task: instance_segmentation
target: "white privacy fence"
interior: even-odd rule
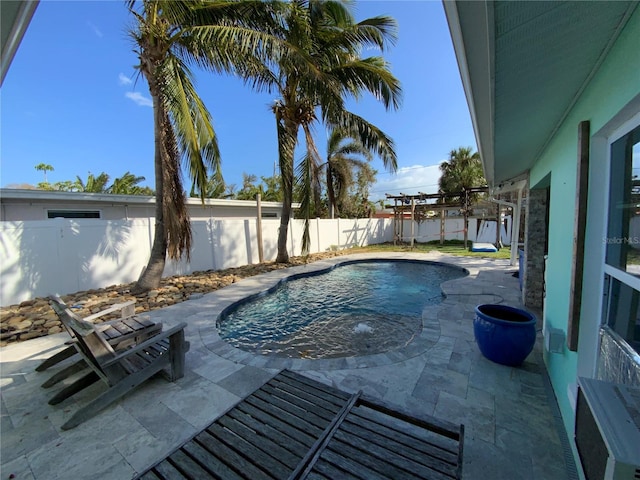
[[[153,240],[154,226],[152,218],[108,221],[96,219],[73,220],[61,218],[41,221],[0,222],[0,305],[5,306],[52,293],[65,294],[135,281],[148,261]],[[190,263],[168,261],[163,276],[191,273],[195,271],[225,269],[259,262],[256,223],[255,219],[192,220],[193,244]],[[311,253],[393,241],[393,225],[391,219],[313,219],[310,226]],[[274,261],[277,253],[277,237],[280,219],[262,219],[264,260]],[[291,220],[289,229],[288,244],[290,256],[301,256],[303,220]]]
[[[148,261],[153,240],[154,227],[153,218],[123,220],[77,219],[58,219],[18,222],[0,222],[0,305],[6,306],[52,293],[65,294],[135,281]],[[192,220],[193,244],[190,263],[167,261],[163,276],[187,274],[197,271],[221,269],[259,263],[256,219],[225,219]],[[314,253],[393,241],[393,219],[313,219],[310,225],[310,253]],[[262,219],[264,261],[272,261],[276,259],[279,219]],[[422,243],[439,239],[440,220],[428,220],[414,226],[415,240]],[[288,250],[291,256],[301,255],[303,220],[292,220],[289,227]],[[447,218],[445,225],[445,239],[463,239],[463,219]],[[470,240],[475,239],[476,219],[469,219]],[[405,241],[409,241],[410,221],[405,221],[404,229]]]

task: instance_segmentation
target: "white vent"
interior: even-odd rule
[[[561,329],[550,327],[549,324],[546,324],[544,332],[544,342],[545,348],[548,352],[553,353],[564,353],[565,336],[565,332]]]

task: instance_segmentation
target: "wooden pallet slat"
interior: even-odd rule
[[[196,441],[189,441],[181,448],[192,457],[208,471],[212,473],[213,476],[227,480],[242,480],[242,477],[238,474],[225,463],[219,459]]]
[[[385,475],[370,469],[365,465],[358,461],[338,454],[332,449],[328,449],[323,452],[320,460],[314,465],[314,469],[319,469],[324,462],[329,463],[341,469],[345,472],[339,478],[350,478],[362,480],[386,480],[398,478],[404,480],[403,476],[396,477]]]
[[[446,464],[437,466],[447,470],[446,474],[427,467],[421,462],[416,462],[407,457],[375,444],[369,444],[366,439],[360,438],[341,430],[336,432],[335,439],[332,449],[340,454],[354,459],[370,468],[386,475],[390,478],[401,478],[412,479],[427,478],[431,480],[451,480],[455,475],[455,469],[449,468]]]
[[[298,418],[302,422],[312,425],[322,430],[331,421],[321,417],[315,413],[315,410],[312,405],[308,405],[306,408],[287,401],[280,397],[271,395],[262,390],[256,392],[255,398],[263,401],[274,407],[278,408],[285,412]]]
[[[344,480],[368,480],[361,477],[352,475],[345,470],[341,469],[329,462],[323,457],[321,457],[305,480],[317,477],[333,480],[337,479]]]
[[[359,406],[353,410],[353,414],[349,419],[351,422],[358,423],[366,428],[370,428],[376,430],[386,430],[388,435],[393,435],[392,431],[422,444],[429,444],[439,449],[445,450],[455,454],[458,450],[460,434],[460,430],[450,431],[447,435],[443,435],[440,431],[434,431],[423,425],[411,424],[403,420],[396,417],[392,417],[382,412],[368,407]]]
[[[315,435],[302,431],[281,419],[261,410],[248,403],[241,402],[238,406],[238,410],[270,425],[286,435],[309,447],[312,445],[317,437],[318,431]]]
[[[317,381],[286,370],[280,375],[274,378],[280,379],[290,385],[297,386],[301,389],[309,392],[319,397],[335,403],[340,406],[350,398],[350,394],[347,393],[330,386],[321,383]]]
[[[332,439],[334,435],[349,412],[362,393],[360,392],[351,396],[351,397],[344,405],[330,424],[328,424],[321,437],[316,441],[307,454],[301,461],[297,468],[293,471],[289,478],[291,480],[303,478],[310,472],[325,448]]]
[[[283,478],[287,476],[291,469],[288,468],[276,458],[258,448],[251,442],[237,434],[237,432],[229,430],[225,428],[217,422],[210,426],[207,430],[210,433],[217,439],[225,444],[237,452],[242,452],[243,456],[251,461],[256,466],[262,470],[277,478]]]
[[[195,440],[231,469],[235,470],[244,478],[251,480],[271,480],[273,477],[257,467],[250,459],[239,453],[224,443],[220,441],[208,431],[204,431],[195,437]]]
[[[140,477],[149,480],[160,478],[207,478],[267,480],[284,478],[318,480],[336,479],[355,480],[379,480],[392,478],[440,480],[461,479],[461,471],[464,427],[428,417],[416,418],[359,394],[352,395],[285,369]]]
[[[179,470],[172,464],[166,459],[154,467],[154,471],[158,477],[164,480],[180,480],[185,478]]]
[[[245,441],[266,454],[269,455],[282,464],[288,467],[292,470],[297,466],[300,458],[278,444],[274,439],[260,435],[255,431],[236,421],[226,414],[218,422],[221,426],[237,435]]]
[[[287,411],[270,404],[261,399],[252,396],[246,399],[248,404],[268,413],[273,416],[280,419],[299,430],[315,438],[316,438],[322,433],[322,429],[316,425],[305,421],[304,418],[293,414]]]
[[[238,409],[232,409],[227,416],[237,422],[256,432],[256,434],[261,435],[269,439],[283,448],[299,459],[303,457],[308,449],[309,445],[313,443],[311,439],[307,445],[297,439],[281,431],[266,423],[262,422]]]
[[[323,405],[311,403],[311,402],[300,395],[296,395],[284,390],[272,388],[265,385],[264,392],[300,408],[306,411],[312,411],[316,416],[320,417],[324,420],[330,422],[339,409],[332,405],[329,410]]]
[[[321,408],[326,411],[334,414],[339,411],[345,400],[336,397],[335,401],[329,401],[313,394],[313,392],[303,390],[289,383],[278,382],[274,382],[271,388],[275,391],[280,391],[291,396],[307,402],[313,406]]]
[[[387,449],[396,454],[405,456],[413,461],[424,465],[435,470],[446,472],[455,471],[458,459],[457,454],[439,449],[429,444],[416,441],[412,441],[412,437],[400,438],[396,436],[386,436],[376,429],[369,429],[361,428],[357,423],[351,423],[352,418],[348,418],[343,425],[345,431],[354,434],[370,443]]]
[[[168,457],[168,461],[177,469],[178,469],[183,476],[187,478],[210,478],[210,473],[206,470],[197,462],[188,455],[183,449],[179,449]]]
[[[383,437],[397,444],[401,447],[405,446],[416,450],[425,455],[432,456],[448,463],[457,463],[457,451],[454,447],[454,442],[448,438],[435,435],[428,441],[411,436],[392,428],[387,425],[372,421],[352,414],[345,422],[352,430],[360,432],[359,435],[364,437],[369,436],[373,438]]]

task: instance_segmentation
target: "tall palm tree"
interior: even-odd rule
[[[481,187],[486,186],[486,182],[483,171],[483,167],[478,153],[473,151],[472,147],[462,147],[452,150],[449,154],[449,159],[440,164],[441,175],[439,181],[439,193],[452,195],[446,199],[464,201],[459,195],[460,192],[476,187]],[[475,196],[470,198],[471,202],[477,200],[477,193]],[[462,207],[468,209],[468,205]]]
[[[167,254],[171,259],[189,258],[191,245],[191,229],[181,175],[181,158],[186,166],[195,188],[203,198],[207,188],[208,173],[218,174],[220,170],[220,153],[210,114],[196,91],[190,65],[216,72],[230,72],[249,56],[269,53],[271,35],[265,33],[274,22],[273,3],[256,1],[192,0],[127,0],[127,7],[137,22],[130,33],[135,43],[139,60],[138,70],[147,81],[153,104],[154,121],[156,210],[154,239],[149,262],[133,289],[134,294],[159,286]]]
[[[366,167],[373,157],[370,151],[357,139],[347,136],[343,130],[336,128],[330,132],[327,144],[326,179],[327,196],[329,204],[330,219],[340,215],[340,208],[345,199],[349,188],[354,183],[354,170],[359,170]]]
[[[393,170],[398,166],[393,142],[386,134],[363,118],[347,110],[345,106],[346,98],[359,98],[362,92],[369,92],[387,108],[398,108],[401,94],[400,85],[381,56],[362,58],[360,54],[370,46],[382,50],[395,39],[395,22],[391,17],[379,16],[355,23],[349,3],[329,0],[295,0],[288,3],[282,19],[281,35],[294,53],[280,56],[276,62],[264,65],[259,72],[253,71],[253,86],[258,89],[277,93],[279,97],[272,107],[277,125],[279,162],[283,191],[283,208],[279,232],[277,262],[288,262],[287,234],[291,213],[295,169],[294,156],[300,130],[304,136],[305,154],[297,169],[297,179],[302,186],[301,212],[306,221],[302,244],[304,253],[309,250],[309,220],[311,216],[313,191],[317,186],[320,160],[311,129],[315,123],[321,121],[330,129],[341,128],[356,138],[368,149],[380,157],[387,168]]]
[[[42,163],[38,163],[35,167],[36,170],[41,171],[43,172],[44,178],[44,183],[48,183],[47,176],[47,171],[54,171],[54,167],[49,164]]]
[[[480,157],[478,153],[473,151],[471,147],[461,147],[450,152],[449,159],[440,165],[441,175],[439,182],[439,193],[446,194],[453,194],[449,197],[445,196],[440,199],[444,202],[455,201],[460,202],[461,210],[464,216],[464,244],[466,249],[468,238],[468,217],[472,212],[471,205],[477,202],[479,197],[477,193],[467,194],[466,191],[474,187],[486,186],[486,182]],[[466,193],[460,196],[461,191]]]

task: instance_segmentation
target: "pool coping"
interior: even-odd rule
[[[200,327],[199,332],[205,348],[214,354],[237,363],[261,368],[286,369],[299,371],[312,370],[331,370],[367,368],[394,364],[421,355],[436,344],[440,338],[440,311],[447,306],[445,302],[449,294],[455,295],[461,288],[456,283],[475,278],[479,271],[478,267],[453,257],[434,254],[403,252],[381,253],[371,253],[347,255],[323,260],[308,264],[270,272],[245,279],[218,291],[207,294],[199,300],[211,305],[206,314],[212,324]],[[334,268],[339,265],[364,260],[407,260],[455,267],[466,271],[467,275],[444,282],[440,285],[444,298],[439,304],[426,306],[422,313],[422,330],[405,346],[377,354],[324,359],[311,359],[282,357],[275,354],[267,355],[245,351],[230,344],[220,337],[216,324],[220,314],[242,299],[273,288],[290,277],[314,274]]]

